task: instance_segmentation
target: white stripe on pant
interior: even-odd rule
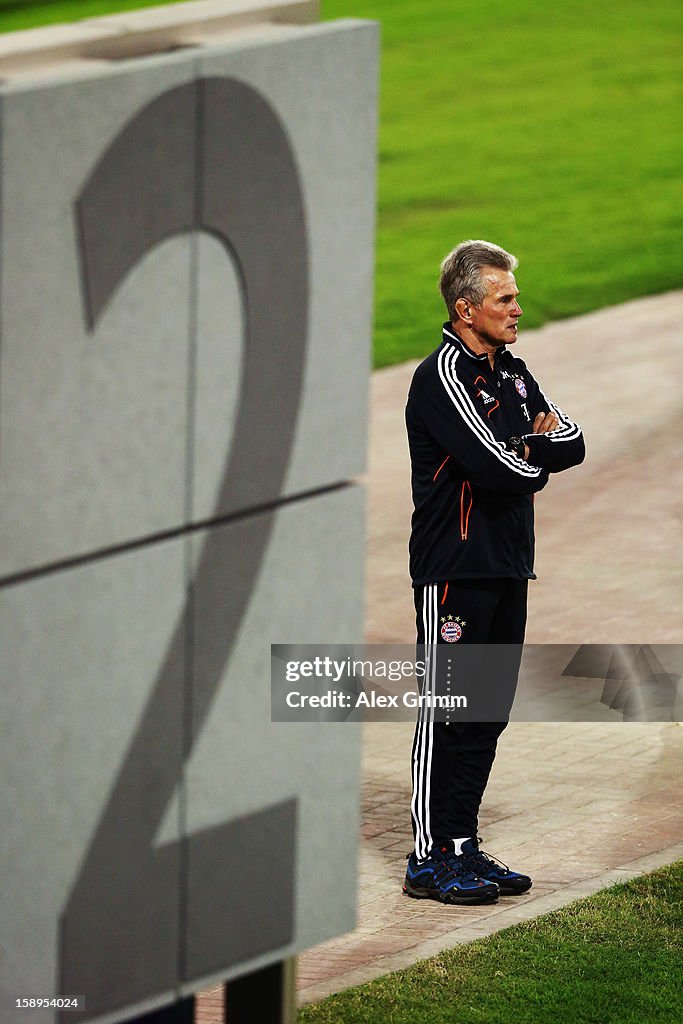
[[[422,705],[419,710],[417,728],[413,745],[412,763],[413,783],[413,795],[411,805],[411,811],[416,830],[415,847],[418,859],[424,859],[433,845],[430,826],[430,785],[433,738],[434,708]],[[433,656],[437,642],[438,618],[438,587],[434,585],[424,586],[422,606],[424,645],[426,668],[422,693],[426,695],[433,695],[435,691],[436,658]]]

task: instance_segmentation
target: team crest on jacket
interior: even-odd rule
[[[462,635],[462,628],[458,621],[446,620],[441,626],[440,632],[443,640],[449,643],[457,642]]]
[[[515,387],[517,391],[523,399],[527,399],[527,390],[525,384],[523,380],[519,378],[515,378]]]

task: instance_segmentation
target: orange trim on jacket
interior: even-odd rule
[[[460,509],[461,540],[468,540],[468,528],[469,518],[473,502],[471,486],[469,480],[464,480],[461,487]],[[466,487],[469,495],[469,504],[465,513],[465,491]]]

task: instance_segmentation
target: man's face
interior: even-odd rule
[[[494,267],[483,267],[480,275],[487,288],[487,294],[480,306],[470,305],[472,328],[481,340],[496,347],[514,343],[517,338],[517,323],[523,312],[516,299],[519,293],[513,273]]]

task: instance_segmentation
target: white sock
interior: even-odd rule
[[[472,837],[467,837],[457,838],[452,840],[454,844],[454,851],[456,855],[460,855],[462,852],[462,847],[463,843],[467,842]]]

